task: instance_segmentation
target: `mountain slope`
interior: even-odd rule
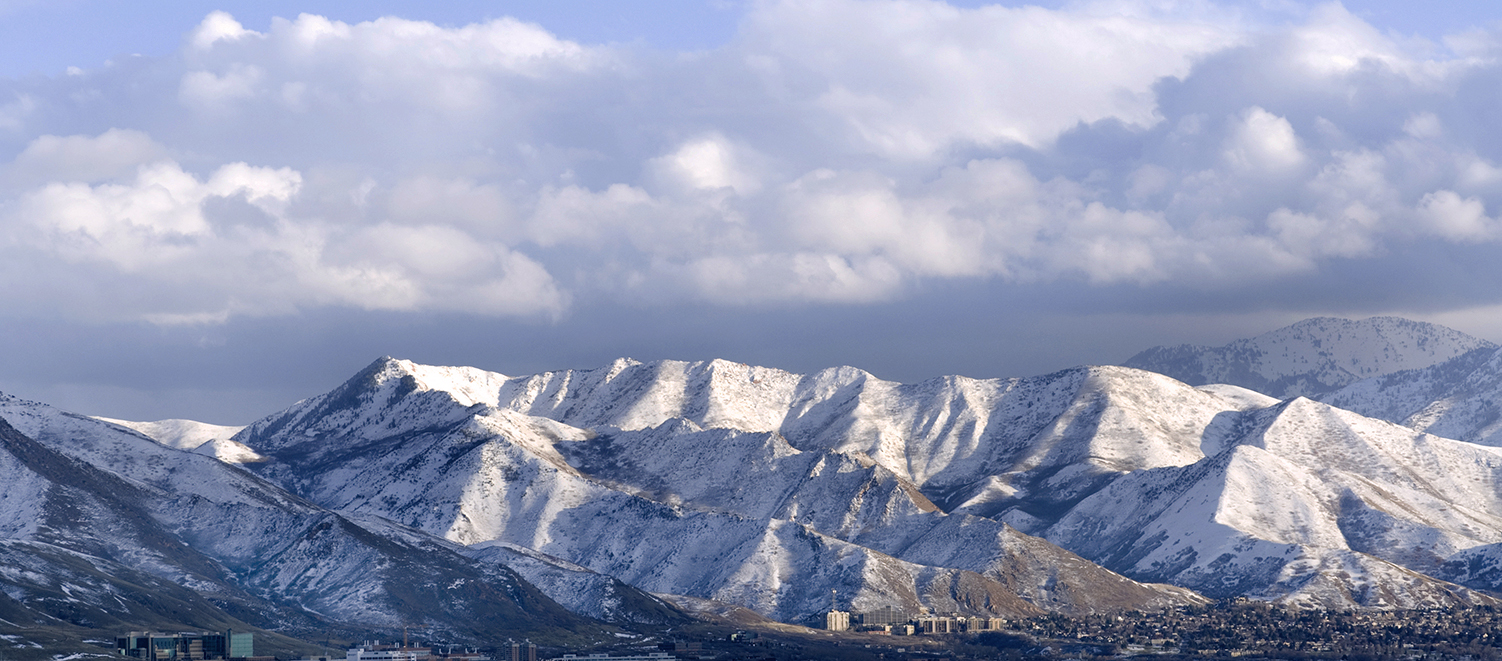
[[[1123,365],[1164,374],[1192,385],[1222,383],[1238,385],[1282,399],[1295,396],[1318,397],[1362,379],[1435,365],[1477,349],[1494,349],[1497,345],[1438,325],[1392,317],[1375,317],[1358,321],[1330,318],[1313,318],[1251,338],[1234,341],[1220,348],[1188,345],[1154,347],[1129,358]]]
[[[980,380],[949,376],[914,384],[893,384],[852,368],[831,369],[804,376],[723,361],[639,363],[622,359],[605,369],[548,373],[510,380],[495,398],[504,407],[586,429],[618,428],[629,432],[657,426],[673,418],[685,418],[700,427],[780,434],[792,448],[807,452],[837,452],[871,459],[902,479],[920,486],[924,496],[947,511],[968,505],[967,510],[989,515],[1024,499],[1039,509],[1057,509],[1077,500],[1123,471],[1190,463],[1202,457],[1200,433],[1227,405],[1225,400],[1155,374],[1113,367],[1083,367],[1031,378]]]
[[[548,600],[514,573],[466,558],[449,542],[378,520],[355,521],[328,511],[214,458],[166,447],[123,427],[0,395],[0,462],[14,478],[0,488],[0,530],[15,549],[51,548],[125,566],[99,570],[120,577],[143,573],[182,587],[215,603],[201,612],[227,620],[233,615],[256,626],[324,636],[330,628],[354,631],[419,623],[462,640],[490,640],[500,631],[549,635],[593,626]],[[177,628],[209,626],[184,620]]]
[[[1221,451],[1191,466],[1144,471],[1125,477],[1081,503],[1046,532],[1046,537],[1107,566],[1143,580],[1164,580],[1219,596],[1242,595],[1329,606],[1415,607],[1429,604],[1492,603],[1489,599],[1443,582],[1457,579],[1474,588],[1496,591],[1500,585],[1462,575],[1445,563],[1465,551],[1495,544],[1502,535],[1502,501],[1498,497],[1502,452],[1423,434],[1298,397],[1272,407],[1240,413]],[[1342,573],[1354,580],[1331,581]]]
[[[192,450],[208,442],[218,439],[228,439],[243,429],[243,426],[232,426],[216,425],[189,420],[174,419],[145,422],[136,422],[99,417],[95,419],[128,428],[169,447],[186,450]]]
[[[1502,349],[1481,348],[1427,368],[1399,372],[1354,383],[1323,397],[1322,401],[1368,416],[1395,422],[1436,435],[1492,446],[1502,445]]]
[[[982,381],[951,377],[910,385],[888,383],[847,367],[803,376],[719,361],[696,363],[618,361],[605,369],[509,379],[494,400],[503,406],[596,431],[597,466],[584,453],[566,454],[574,465],[652,493],[667,493],[725,508],[751,508],[744,495],[694,476],[721,472],[686,470],[703,462],[759,467],[779,465],[767,449],[778,435],[785,439],[784,465],[800,453],[839,453],[871,460],[953,517],[968,513],[1012,524],[1140,580],[1165,581],[1225,596],[1236,594],[1333,606],[1414,607],[1439,603],[1477,603],[1489,600],[1449,580],[1491,591],[1497,586],[1458,573],[1456,562],[1489,546],[1501,507],[1490,500],[1475,501],[1464,486],[1488,480],[1489,452],[1361,418],[1303,399],[1286,404],[1229,385],[1195,389],[1168,378],[1129,368],[1081,368],[1033,378]],[[903,537],[868,522],[839,533],[905,559],[932,564],[965,565],[944,553],[976,546],[952,543],[883,546],[880,539]],[[745,469],[746,479],[781,495],[786,472]],[[1393,339],[1407,324],[1372,320],[1391,342],[1434,349],[1441,344],[1420,338]],[[1106,536],[1085,521],[1117,525],[1117,532]],[[1313,451],[1334,438],[1346,444],[1324,452]],[[890,526],[905,533],[918,527],[906,522]],[[1108,507],[1118,497],[1132,506]]]
[[[616,376],[595,382],[607,388],[629,388],[639,399],[593,392],[592,398],[564,393],[601,421],[631,420],[633,429],[602,423],[587,428],[497,406],[527,387],[522,381],[460,368],[434,368],[383,358],[339,388],[250,426],[234,439],[272,460],[252,468],[331,508],[386,517],[468,544],[502,542],[543,552],[651,592],[719,599],[788,621],[803,620],[827,609],[831,587],[861,606],[931,607],[1015,615],[1050,610],[1137,607],[1193,601],[1184,593],[1135,584],[989,519],[946,516],[914,484],[862,452],[825,448],[798,449],[776,431],[703,426],[678,414],[699,405],[699,420],[757,427],[784,415],[761,410],[759,400],[792,397],[796,377],[767,370],[748,397],[701,388],[703,406],[682,397],[695,379],[724,379],[734,364],[616,363]],[[975,544],[964,554],[923,552],[945,565],[910,559],[925,538],[939,539],[958,524]],[[835,382],[855,372],[833,373]]]

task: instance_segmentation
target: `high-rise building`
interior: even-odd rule
[[[536,645],[530,642],[519,643],[513,641],[511,647],[511,661],[537,661],[537,649]]]
[[[845,611],[832,610],[826,614],[826,630],[833,631],[846,631],[850,629],[850,613]]]

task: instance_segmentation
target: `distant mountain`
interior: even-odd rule
[[[249,467],[306,497],[340,511],[385,517],[482,550],[504,543],[524,547],[653,592],[717,599],[786,621],[803,620],[825,608],[832,588],[857,609],[888,605],[990,613],[1083,612],[1191,602],[1196,596],[1152,585],[1166,582],[1218,597],[1237,596],[1342,608],[1494,603],[1493,547],[1502,540],[1502,502],[1470,487],[1502,464],[1496,451],[1421,434],[1304,399],[1281,402],[1232,385],[1195,388],[1154,373],[1118,367],[1079,368],[1026,379],[979,380],[949,377],[908,385],[885,382],[850,367],[802,375],[726,362],[618,361],[600,369],[511,377],[469,368],[442,368],[382,359],[341,387],[250,426],[234,439],[270,460]]]
[[[1494,344],[1439,325],[1391,317],[1376,317],[1358,321],[1330,318],[1313,318],[1248,339],[1238,340],[1221,347],[1187,345],[1154,347],[1129,358],[1123,365],[1165,374],[1193,386],[1221,383],[1241,386],[1281,399],[1297,396],[1316,398],[1360,380],[1438,364],[1477,349],[1496,349]]]
[[[1323,400],[1333,405],[1372,417],[1395,422],[1436,435],[1492,446],[1502,446],[1502,349],[1488,347],[1474,350],[1434,366],[1399,372],[1356,382],[1325,396]]]

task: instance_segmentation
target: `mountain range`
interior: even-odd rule
[[[1491,447],[1502,426],[1502,348],[1446,328],[1391,317],[1357,321],[1315,319],[1221,348],[1152,348],[1122,366],[1081,367],[1028,378],[976,379],[954,376],[901,385],[846,366],[803,375],[726,361],[616,361],[603,367],[519,376],[381,358],[333,390],[238,429],[175,420],[146,423],[90,418],[11,397],[0,398],[0,472],[17,477],[0,485],[0,630],[80,631],[119,628],[256,628],[287,649],[330,635],[417,625],[459,641],[497,641],[499,636],[586,641],[633,628],[679,626],[717,603],[785,622],[816,623],[830,607],[860,611],[882,607],[1015,617],[1157,609],[1237,596],[1318,608],[1407,608],[1498,603],[1502,588],[1502,449]]]
[[[1478,349],[1498,349],[1496,344],[1438,325],[1395,317],[1376,317],[1358,321],[1323,317],[1312,318],[1252,338],[1237,340],[1220,347],[1186,345],[1153,347],[1132,357],[1123,365],[1161,373],[1192,385],[1235,384],[1282,399],[1295,396],[1318,398],[1364,379],[1388,375],[1400,371],[1426,368]]]

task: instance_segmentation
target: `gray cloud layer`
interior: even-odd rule
[[[135,58],[62,77],[0,81],[0,217],[0,304],[12,318],[194,329],[342,310],[506,320],[559,328],[579,347],[606,309],[692,309],[699,319],[752,320],[761,309],[840,317],[827,306],[943,314],[911,302],[956,288],[990,288],[981,300],[1033,301],[1015,314],[1048,314],[1069,302],[1037,302],[1055,292],[1079,307],[1187,313],[1464,309],[1497,303],[1496,292],[1475,282],[1495,273],[1502,155],[1494,112],[1500,76],[1496,33],[1476,30],[1434,45],[1395,41],[1332,4],[1287,27],[1248,25],[1233,10],[1200,3],[961,9],[925,0],[770,2],[753,3],[732,43],[710,52],[677,53],[573,43],[511,18],[455,28],[391,18],[351,25],[305,14],[254,32],[223,12],[209,15],[171,58]],[[977,324],[991,311],[958,315]]]

